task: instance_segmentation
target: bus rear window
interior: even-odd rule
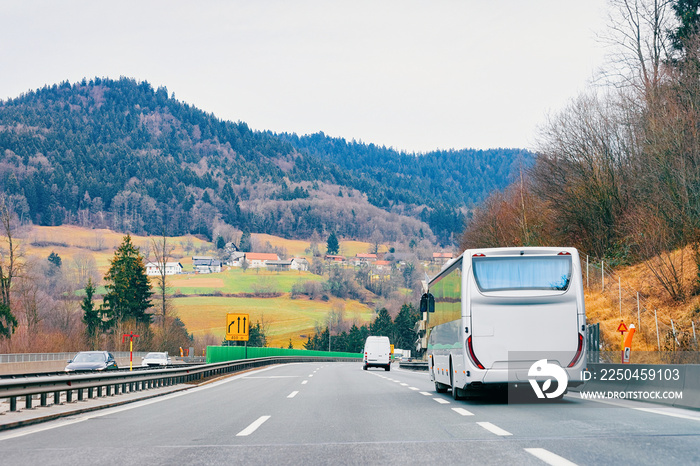
[[[539,290],[564,291],[568,289],[571,280],[572,268],[571,256],[542,256],[536,257],[518,256],[514,257],[473,257],[473,271],[479,290],[483,292],[514,290]]]

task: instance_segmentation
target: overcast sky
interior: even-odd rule
[[[15,97],[26,91],[67,80],[73,83],[84,78],[126,76],[164,87],[177,98],[226,120],[246,122],[252,129],[305,134],[321,131],[329,135],[411,151],[446,149],[509,147],[531,148],[547,113],[555,112],[586,87],[603,61],[604,50],[594,37],[605,25],[605,0],[369,0],[316,0],[138,1],[0,0],[0,99]]]

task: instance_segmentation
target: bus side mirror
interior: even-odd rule
[[[435,308],[434,299],[433,295],[429,293],[425,293],[421,298],[420,305],[420,312],[435,312]]]

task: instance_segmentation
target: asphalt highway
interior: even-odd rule
[[[608,403],[583,400],[572,394],[559,401],[508,403],[502,396],[454,401],[449,393],[437,394],[426,373],[393,368],[389,373],[379,369],[363,371],[360,363],[301,363],[274,366],[241,374],[185,391],[0,433],[0,463],[9,465],[186,464],[304,465],[329,464],[385,465],[434,464],[580,464],[700,464],[700,412],[632,402]]]

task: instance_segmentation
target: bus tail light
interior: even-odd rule
[[[471,257],[485,257],[485,254],[481,253],[476,253]]]
[[[472,340],[472,336],[470,335],[467,340],[469,354],[470,358],[475,365],[480,369],[485,369],[484,367],[479,361],[476,357],[473,348]]]
[[[581,356],[582,355],[584,339],[583,335],[579,333],[578,336],[578,347],[575,355],[573,359],[567,367],[571,368],[572,367],[577,363]]]
[[[570,255],[568,256],[572,255],[568,252],[561,252],[557,254],[560,255]]]

